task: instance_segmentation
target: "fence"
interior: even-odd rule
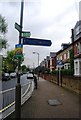
[[[14,111],[15,111],[15,88],[13,88],[3,91],[0,92],[0,120],[4,119],[5,118],[9,115]],[[25,103],[31,96],[34,89],[34,83],[35,82],[31,81],[30,82],[21,86],[21,105]]]

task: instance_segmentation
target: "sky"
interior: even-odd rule
[[[36,67],[38,63],[38,56],[37,54],[33,54],[33,52],[39,53],[39,62],[43,61],[46,57],[50,55],[50,52],[56,52],[60,50],[61,48],[61,44],[64,43],[71,43],[71,29],[74,28],[74,27],[76,23],[79,19],[79,4],[80,0],[24,0],[23,20],[23,31],[30,31],[31,33],[31,38],[38,38],[42,39],[51,40],[52,44],[50,47],[42,46],[24,45],[23,49],[24,57],[25,57],[24,62],[23,64],[27,65],[25,66]],[[15,44],[18,44],[19,40],[19,33],[14,26],[16,21],[19,25],[20,23],[20,12],[21,8],[20,3],[21,0],[0,0],[0,14],[5,17],[6,21],[8,25],[8,31],[6,35],[6,37],[8,41],[9,47],[6,49],[9,50],[15,49]]]

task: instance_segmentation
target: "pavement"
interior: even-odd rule
[[[77,118],[75,119],[79,118],[80,109],[79,108],[79,95],[77,95],[77,94],[66,89],[55,84],[45,80],[41,78],[38,81],[38,88],[34,90],[34,91],[31,98],[21,107],[21,118]],[[59,105],[53,105],[53,106],[49,104],[48,105],[48,100],[51,100],[49,99],[54,100],[58,100],[62,103]],[[15,113],[14,113],[8,118],[15,118]]]

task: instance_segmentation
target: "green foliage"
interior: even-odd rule
[[[73,69],[62,69],[62,75],[66,75],[71,76],[73,75]]]
[[[46,68],[44,72],[45,73],[50,74],[50,69],[48,68]]]
[[[4,63],[3,67],[3,71],[6,71],[7,69],[8,72],[15,71],[15,70],[18,65],[18,60],[15,56],[15,52],[16,51],[12,50],[7,52],[7,56],[5,60],[3,61]],[[21,64],[23,61],[23,57],[21,60]]]
[[[6,22],[5,17],[2,17],[2,15],[0,15],[0,32],[4,34],[7,32],[7,26],[8,26]]]
[[[45,74],[43,73],[50,74],[50,69],[43,66],[39,66],[39,67],[35,69],[35,72],[38,72],[39,70],[39,73],[42,73]]]
[[[58,70],[55,70],[51,72],[56,75],[57,73],[58,75]]]
[[[74,70],[74,53],[72,48],[70,51],[70,69],[73,70]]]
[[[73,68],[72,70],[70,69],[62,69],[61,72],[62,70],[62,75],[66,75],[71,76],[73,75]],[[56,75],[57,75],[59,71],[58,70],[54,70],[52,73]]]
[[[7,45],[7,40],[6,40],[4,35],[7,31],[8,27],[7,29],[8,26],[6,22],[5,17],[2,17],[0,14],[0,35],[1,33],[0,38],[0,50],[3,48],[7,49],[6,48],[8,44]]]
[[[21,69],[23,73],[27,71],[27,69],[26,65],[22,65],[21,68]]]

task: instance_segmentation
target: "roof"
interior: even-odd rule
[[[74,28],[75,29],[79,26],[81,25],[81,19],[79,22],[78,20]]]

